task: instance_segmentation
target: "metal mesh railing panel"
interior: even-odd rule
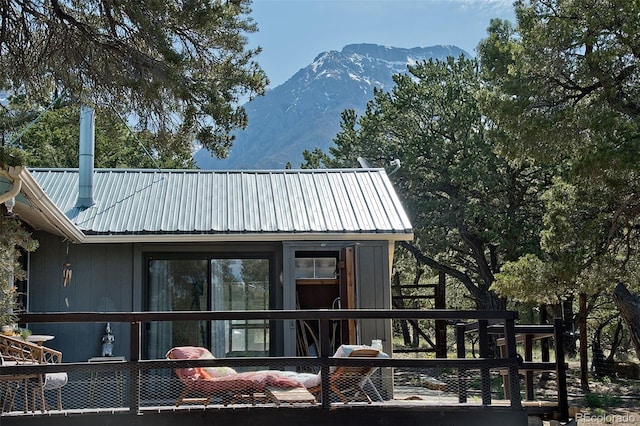
[[[81,365],[75,364],[68,367],[69,371],[49,372],[43,372],[41,368],[27,367],[21,368],[21,374],[6,375],[18,378],[25,376],[25,380],[1,380],[3,414],[10,413],[28,413],[32,414],[47,413],[58,411],[75,412],[91,411],[107,409],[112,411],[126,409],[130,406],[128,391],[131,375],[126,363],[121,365],[99,365],[89,364]],[[64,364],[57,366],[64,368]]]
[[[235,408],[241,406],[278,407],[282,405],[300,407],[321,406],[323,396],[328,396],[332,408],[357,404],[414,404],[446,406],[495,404],[510,405],[504,388],[508,382],[505,368],[486,368],[483,363],[465,364],[465,368],[451,367],[434,368],[373,366],[360,371],[352,361],[349,365],[333,365],[323,393],[322,382],[316,372],[320,370],[320,359],[301,360],[295,365],[280,364],[268,366],[264,359],[239,361],[216,360],[211,363],[156,362],[138,363],[122,362],[70,364],[66,373],[69,380],[60,389],[62,411],[75,413],[124,410],[214,408]],[[58,411],[58,389],[44,390],[45,404],[43,408],[37,375],[43,371],[21,369],[26,380],[1,381],[3,400],[3,415],[40,414]],[[238,373],[212,380],[203,375],[208,370],[220,372],[232,368]],[[181,370],[195,370],[199,377],[180,374]],[[305,386],[296,390],[291,387],[292,379]],[[554,397],[541,392],[536,395],[541,400]],[[367,362],[364,358],[361,363],[366,366]]]
[[[503,376],[497,371],[489,371],[484,373],[479,369],[435,368],[416,369],[412,368],[396,368],[394,376],[394,390],[395,398],[399,400],[405,400],[422,401],[429,404],[450,405],[465,404],[480,405],[485,402],[494,403],[498,400],[504,400]]]

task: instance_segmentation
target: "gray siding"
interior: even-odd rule
[[[374,243],[367,242],[358,244],[356,254],[356,277],[357,283],[356,287],[358,302],[358,308],[365,309],[391,309],[391,293],[389,262],[389,249],[387,243]],[[361,344],[371,344],[372,339],[382,339],[386,352],[391,353],[391,340],[392,336],[390,320],[362,320],[360,334]]]
[[[101,312],[114,311],[129,312],[135,310],[132,304],[132,282],[133,248],[131,244],[85,245],[68,244],[59,237],[44,233],[36,233],[35,237],[40,245],[37,251],[30,256],[28,300],[28,308],[30,312]],[[64,348],[64,361],[84,361],[93,356],[99,356],[101,351],[101,339],[104,332],[105,324],[65,324],[61,325],[35,324],[29,327],[36,334],[51,334],[56,338],[47,345],[57,349]],[[114,355],[129,355],[129,334],[126,325],[112,324],[113,332],[116,337]],[[62,276],[63,264],[68,260],[72,265],[73,274],[71,282],[67,287],[63,286]]]
[[[166,253],[172,255],[200,253],[227,255],[234,253],[241,255],[263,253],[273,257],[272,281],[275,285],[271,290],[272,303],[276,309],[282,307],[282,252],[280,243],[262,243],[212,244],[142,244],[138,245],[128,244],[68,244],[59,237],[44,233],[38,233],[34,236],[40,243],[38,250],[30,256],[29,312],[124,312],[141,311],[145,309],[144,277],[146,273],[144,258],[147,253]],[[46,345],[63,351],[63,358],[65,362],[83,361],[101,354],[101,341],[106,324],[63,324],[59,325],[33,324],[28,327],[36,334],[50,334],[56,337]],[[113,355],[129,356],[129,329],[127,324],[111,324],[116,340]],[[73,275],[70,285],[63,287],[62,268],[67,258],[72,265]],[[272,330],[274,342],[282,341],[282,327]],[[282,348],[278,348],[275,355],[281,355]]]
[[[46,233],[35,234],[41,246],[30,258],[29,307],[30,312],[80,312],[139,311],[144,309],[144,254],[153,252],[178,253],[272,253],[274,259],[272,275],[272,302],[274,308],[295,309],[295,282],[293,265],[296,251],[340,251],[345,245],[344,241],[329,242],[263,243],[215,244],[138,244],[68,244],[60,238]],[[387,308],[391,307],[389,253],[389,243],[385,241],[352,242],[356,247],[356,271],[358,308]],[[36,334],[50,334],[57,337],[47,345],[63,351],[66,362],[85,361],[90,357],[100,355],[105,324],[33,324],[30,328]],[[374,339],[384,339],[386,350],[391,338],[390,322],[385,320],[370,320],[361,324],[361,343],[368,344]],[[276,355],[290,355],[291,348],[295,348],[291,333],[296,329],[281,324],[271,331],[276,347]],[[127,324],[111,324],[116,339],[114,355],[129,356],[129,332]],[[63,264],[67,259],[72,263],[73,276],[70,285],[64,287],[62,281]]]

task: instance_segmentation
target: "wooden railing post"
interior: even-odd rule
[[[478,328],[479,348],[480,358],[486,359],[491,357],[490,355],[488,333],[488,321],[484,319],[478,320]],[[481,385],[482,405],[491,405],[491,389],[490,372],[488,367],[481,367]]]
[[[328,359],[330,355],[334,355],[331,353],[330,330],[330,319],[321,319],[319,327],[320,356],[321,358],[321,397],[323,409],[329,409],[331,404],[330,399],[330,387],[329,383],[330,373],[330,369],[328,363]]]
[[[457,323],[456,326],[456,336],[457,354],[457,358],[462,359],[466,357],[465,339],[465,335],[466,327],[464,323]],[[458,398],[460,403],[467,403],[467,370],[463,367],[458,367]]]
[[[566,372],[564,348],[564,325],[562,319],[554,319],[554,344],[556,364],[556,374],[559,410],[560,414],[560,421],[567,422],[569,415],[568,402],[567,387]]]
[[[446,320],[435,320],[436,336],[436,345],[435,349],[437,358],[447,358],[447,334],[446,330],[447,322]],[[436,309],[446,309],[446,275],[442,272],[440,272],[438,282],[434,289],[435,305]]]
[[[531,369],[524,372],[525,378],[525,391],[526,399],[531,401],[535,399],[534,390],[534,385],[533,381],[534,373]],[[534,335],[530,333],[525,333],[524,350],[524,361],[529,362],[533,362],[533,339]]]
[[[506,355],[508,359],[512,360],[508,368],[509,372],[508,376],[509,394],[509,398],[511,402],[511,407],[517,409],[521,409],[522,405],[520,392],[519,369],[517,358],[516,344],[515,323],[515,319],[506,319],[504,325],[505,345]]]
[[[140,361],[141,355],[141,322],[137,321],[132,321],[130,324],[130,359],[132,368],[130,370],[129,390],[130,398],[130,411],[137,413],[140,411],[140,382],[141,376],[138,362]]]

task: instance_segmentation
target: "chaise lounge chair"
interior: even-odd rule
[[[367,394],[364,389],[365,384],[369,383],[371,375],[379,368],[377,367],[362,365],[357,366],[339,366],[334,368],[331,372],[329,383],[331,392],[338,397],[340,401],[346,404],[352,401],[360,401],[371,403],[371,399]],[[368,358],[387,357],[387,355],[374,348],[363,346],[359,346],[341,345],[333,356],[335,357],[351,357]],[[321,384],[307,389],[314,395],[319,396],[321,389]]]
[[[176,368],[174,371],[185,387],[176,402],[176,406],[188,403],[209,404],[213,398],[218,397],[224,405],[249,399],[253,405],[260,399],[271,399],[278,404],[288,397],[296,399],[287,402],[315,402],[315,398],[307,392],[305,387],[298,381],[274,371],[238,372],[229,367],[194,367],[190,368]],[[166,359],[177,360],[193,360],[214,359],[213,355],[206,348],[189,346],[173,347],[166,355]],[[277,392],[286,389],[291,390],[297,389],[297,392]],[[281,395],[281,399],[276,399],[273,395]],[[302,398],[303,394],[308,394],[308,398]]]

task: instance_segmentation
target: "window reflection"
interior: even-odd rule
[[[214,306],[214,310],[263,310],[268,309],[269,273],[269,259],[211,259],[211,278]],[[268,331],[268,322],[264,320],[235,320],[220,322],[213,325],[212,334],[215,348],[220,346],[224,342],[225,355],[236,356],[258,356],[267,355],[269,346]]]
[[[153,311],[201,311],[264,310],[269,308],[269,288],[270,266],[269,259],[259,258],[231,259],[205,258],[203,259],[150,259],[148,263],[148,310]],[[182,321],[151,323],[147,329],[148,355],[152,359],[162,358],[171,347],[189,345],[208,347],[216,357],[235,356],[258,356],[269,355],[269,325],[267,320],[235,320],[233,321]]]

